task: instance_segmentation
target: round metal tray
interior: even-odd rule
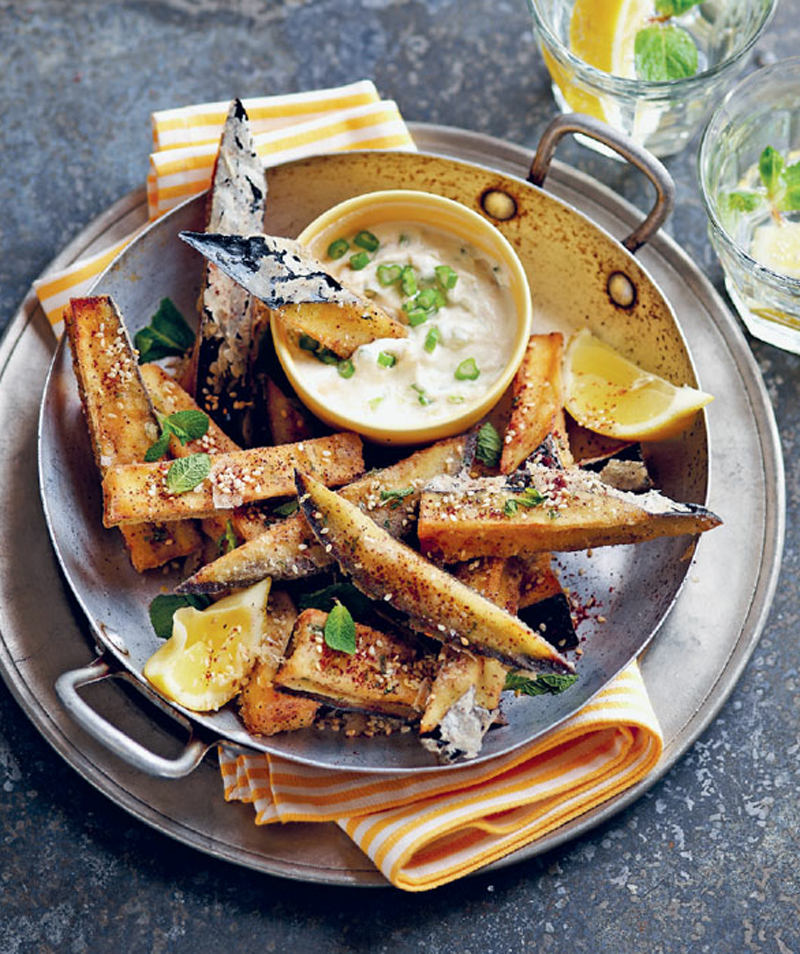
[[[367,886],[387,883],[336,825],[255,826],[252,807],[223,803],[218,769],[211,758],[187,779],[165,782],[132,770],[84,733],[65,713],[52,687],[60,672],[86,664],[93,656],[88,626],[72,601],[51,550],[37,493],[36,426],[39,399],[55,342],[32,292],[15,316],[0,347],[0,470],[6,491],[0,517],[6,538],[25,542],[0,556],[0,669],[13,694],[48,741],[83,776],[127,811],[168,835],[212,855],[275,875],[316,882]],[[681,594],[643,662],[643,675],[664,731],[666,749],[657,770],[637,787],[496,864],[503,865],[529,858],[589,830],[635,800],[681,756],[713,718],[735,684],[761,633],[777,580],[783,541],[785,506],[780,448],[769,402],[754,361],[734,319],[705,278],[672,240],[661,234],[638,255],[673,305],[697,366],[701,387],[717,395],[708,415],[711,456],[709,506],[725,518],[725,525],[704,539]],[[463,159],[525,177],[532,156],[523,148],[472,133],[440,127],[413,126],[420,149]],[[641,214],[599,183],[555,162],[546,187],[621,238],[641,220]],[[166,751],[178,746],[173,723],[159,722],[119,685],[97,686],[97,706],[128,733]],[[52,272],[135,228],[146,215],[143,189],[120,201],[82,232],[47,269]]]

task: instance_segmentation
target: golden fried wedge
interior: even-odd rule
[[[563,336],[559,333],[531,335],[527,349],[512,385],[512,412],[505,434],[499,472],[506,474],[513,472],[527,459],[554,429],[557,415],[563,405],[561,382],[561,364],[563,352]]]
[[[501,556],[527,555],[547,551],[569,551],[609,545],[637,543],[661,537],[701,533],[722,523],[717,516],[698,504],[675,502],[655,491],[637,495],[617,490],[605,484],[594,474],[577,469],[561,470],[535,465],[530,467],[530,489],[515,492],[503,478],[486,478],[476,481],[438,479],[435,488],[422,494],[418,530],[422,552],[447,563],[486,555]]]
[[[349,482],[363,471],[362,443],[358,436],[348,431],[300,443],[271,448],[257,448],[212,456],[210,475],[195,488],[183,493],[174,493],[168,489],[167,476],[173,461],[124,465],[110,468],[103,479],[104,525],[109,526],[139,522],[143,520],[175,520],[210,517],[218,510],[224,510],[261,500],[290,495],[293,488],[293,469],[299,466],[311,469],[323,482],[337,485]]]
[[[396,609],[408,615],[411,626],[443,642],[454,642],[481,654],[494,656],[511,665],[534,671],[572,671],[572,665],[543,640],[522,623],[449,574],[430,563],[418,553],[393,538],[358,508],[308,475],[297,472],[296,479],[301,508],[317,539],[364,593],[374,599],[383,599]]]
[[[270,736],[283,731],[290,731],[312,725],[319,706],[315,701],[280,691],[274,684],[275,675],[281,665],[298,615],[292,600],[285,592],[271,590],[267,607],[266,638],[259,654],[260,658],[239,696],[241,716],[248,730],[253,733]]]
[[[65,323],[85,419],[89,430],[93,453],[102,477],[111,466],[142,460],[148,448],[159,435],[155,415],[121,316],[112,299],[108,295],[88,298],[73,298],[65,312]],[[198,530],[190,523],[160,524],[147,523],[128,527],[122,531],[133,565],[138,572],[164,565],[174,559],[185,556],[199,549],[201,541]]]
[[[356,650],[351,654],[330,649],[325,642],[324,629],[328,614],[316,609],[308,609],[299,616],[295,624],[288,656],[274,679],[278,687],[307,695],[338,708],[375,712],[414,720],[418,718],[424,707],[428,694],[433,661],[431,657],[421,655],[406,642],[361,624],[356,624]]]

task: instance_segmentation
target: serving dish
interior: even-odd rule
[[[680,383],[698,384],[689,351],[666,298],[629,251],[580,213],[530,182],[450,159],[415,153],[347,153],[307,159],[270,169],[267,232],[294,237],[313,219],[345,198],[378,189],[424,188],[487,214],[487,196],[505,195],[510,201],[489,206],[506,210],[493,222],[517,250],[532,289],[535,331],[588,327],[648,369]],[[182,576],[159,574],[157,582],[134,573],[117,537],[101,528],[99,488],[66,347],[57,352],[43,395],[39,447],[40,478],[46,519],[64,573],[110,663],[124,670],[152,698],[141,668],[159,644],[150,627],[146,608],[160,587],[173,588]],[[487,735],[478,762],[503,754],[535,738],[582,707],[647,645],[668,612],[689,569],[688,538],[670,538],[638,545],[559,555],[562,582],[585,612],[579,631],[582,653],[577,684],[558,696],[509,698],[502,707],[509,724]],[[204,733],[171,763],[128,741],[93,712],[76,689],[106,672],[96,669],[62,675],[57,688],[74,717],[139,768],[173,777],[189,771],[216,739],[318,766],[377,772],[426,771],[440,768],[412,735],[352,739],[314,728],[264,739],[247,733],[231,707],[204,716],[174,707]],[[113,296],[132,333],[147,323],[162,297],[168,295],[187,316],[193,313],[201,275],[198,257],[177,238],[180,232],[202,230],[204,200],[201,195],[153,224],[120,255],[95,286],[95,292]],[[669,442],[651,445],[646,456],[660,490],[677,501],[705,502],[709,456],[702,414],[690,429]],[[627,150],[628,157],[653,179],[660,197],[650,218],[625,242],[636,249],[665,216],[671,183],[662,166],[642,151]],[[558,136],[576,128],[576,121],[559,119],[549,129],[531,166],[530,177],[543,183]],[[634,291],[619,304],[611,292],[621,281]],[[604,136],[603,126],[579,124],[582,131]]]
[[[0,474],[14,506],[0,510],[3,531],[9,539],[25,539],[27,546],[0,555],[0,671],[15,699],[56,753],[94,787],[137,820],[203,853],[273,875],[329,885],[385,886],[385,879],[335,825],[255,826],[249,806],[227,805],[221,801],[219,771],[208,759],[189,777],[165,783],[130,767],[75,723],[55,693],[54,684],[61,672],[90,664],[95,654],[92,634],[66,587],[48,537],[39,499],[36,461],[37,421],[42,389],[56,343],[45,316],[31,291],[0,342],[0,448]],[[700,547],[688,580],[640,667],[663,733],[666,750],[657,768],[641,784],[498,863],[497,868],[549,851],[609,820],[664,776],[713,720],[738,681],[758,641],[777,584],[785,521],[784,481],[780,447],[770,404],[759,371],[733,316],[696,265],[675,241],[662,232],[639,253],[681,319],[704,386],[726,400],[724,413],[712,404],[708,417],[710,448],[709,505],[726,516],[726,523]],[[411,128],[419,149],[476,162],[496,171],[524,177],[530,165],[529,149],[464,130],[416,125]],[[641,219],[641,213],[597,181],[555,160],[548,176],[547,189],[578,207],[614,235],[627,235]],[[106,680],[94,690],[96,706],[125,731],[170,755],[184,742],[185,732],[172,721],[156,721],[125,688],[123,678]],[[49,275],[123,237],[147,220],[144,188],[120,200],[79,233],[48,267]]]

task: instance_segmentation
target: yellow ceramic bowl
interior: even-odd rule
[[[407,190],[388,190],[361,195],[345,201],[328,210],[308,225],[297,239],[324,263],[328,246],[336,238],[387,223],[412,223],[437,229],[472,245],[506,268],[515,315],[513,348],[504,369],[492,386],[473,401],[453,405],[451,416],[405,428],[381,426],[367,406],[355,406],[346,414],[328,408],[303,379],[302,363],[295,360],[300,351],[279,321],[272,321],[273,338],[277,355],[290,382],[301,400],[317,417],[335,428],[353,431],[373,441],[388,444],[422,444],[463,432],[482,417],[495,405],[511,382],[523,358],[531,330],[532,309],[530,290],[524,269],[514,249],[494,225],[477,213],[455,201],[427,192]]]

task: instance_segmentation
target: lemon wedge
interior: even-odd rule
[[[586,328],[571,337],[565,353],[564,372],[565,407],[578,423],[604,436],[628,440],[658,440],[672,437],[688,427],[699,410],[713,399],[711,395],[687,386],[678,387],[658,376],[645,371],[626,359],[617,351],[596,337]]]
[[[780,224],[763,225],[755,229],[751,247],[751,254],[757,261],[780,274],[800,279],[800,222],[784,222]]]
[[[215,711],[235,696],[258,659],[259,650],[266,637],[266,607],[271,581],[267,579],[222,599],[201,611],[191,607],[184,607],[176,611],[173,618],[173,635],[146,662],[143,672],[152,685],[169,699],[192,711]]]
[[[635,38],[637,33],[655,13],[654,0],[576,0],[569,24],[569,49],[580,60],[604,72],[625,78],[635,78]],[[601,120],[614,124],[619,109],[610,98],[596,96],[577,87],[569,68],[557,62],[547,51],[543,50],[544,59],[554,81],[571,110],[591,115]]]

